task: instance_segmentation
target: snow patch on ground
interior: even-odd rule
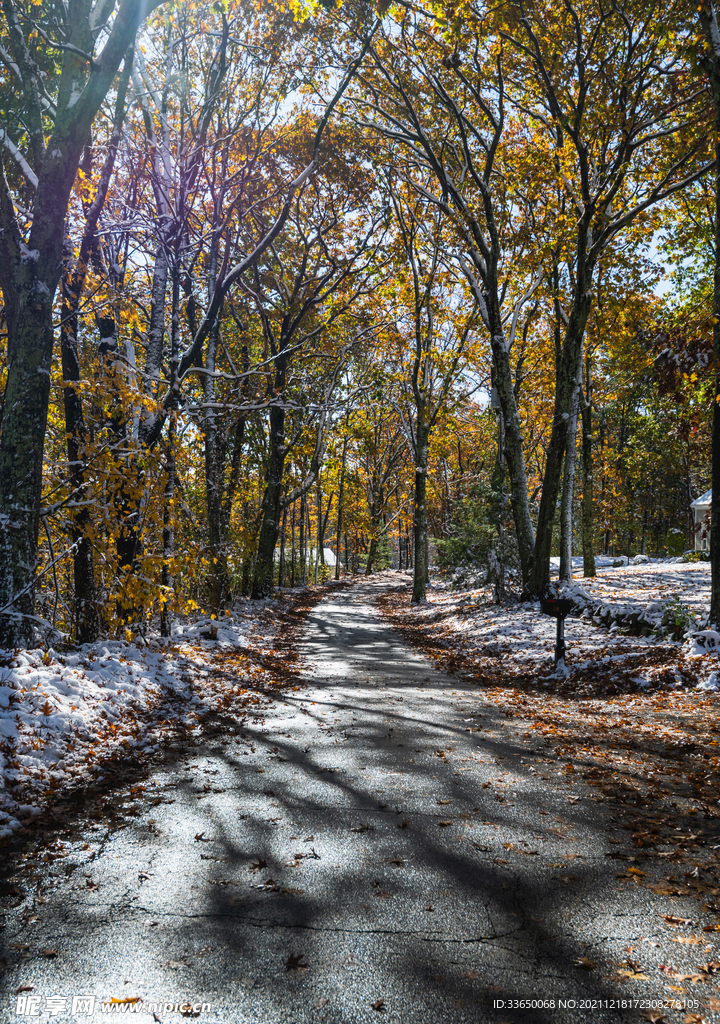
[[[84,645],[71,653],[41,650],[0,651],[0,838],[10,834],[21,825],[19,818],[40,813],[41,807],[56,794],[102,777],[102,762],[126,750],[138,755],[154,752],[164,742],[174,723],[192,731],[202,715],[215,706],[232,685],[248,686],[247,665],[234,681],[213,686],[214,659],[220,654],[240,653],[250,645],[249,636],[269,629],[254,606],[253,611],[240,612],[216,622],[210,619],[175,625],[171,641],[155,636],[133,642],[106,640]]]
[[[567,684],[591,687],[595,676],[601,676],[610,693],[614,684],[637,691],[660,688],[670,690],[694,686],[706,675],[707,661],[720,651],[720,637],[702,629],[709,613],[710,580],[709,563],[687,563],[677,560],[608,567],[608,571],[586,579],[579,576],[557,592],[573,600],[575,611],[565,622]],[[412,619],[431,626],[433,637],[456,656],[457,671],[463,672],[464,665],[477,676],[528,679],[559,679],[553,661],[557,620],[542,614],[539,602],[495,606],[489,589],[451,591],[442,586],[430,588],[428,604],[412,610]],[[667,618],[676,621],[676,611],[680,626],[668,625]]]
[[[720,691],[720,680],[717,672],[713,672],[695,688],[700,691],[715,692]]]

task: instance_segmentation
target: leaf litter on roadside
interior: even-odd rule
[[[588,672],[570,667],[571,677],[555,679],[548,691],[545,670],[531,671],[528,662],[514,659],[511,650],[501,658],[485,654],[484,640],[468,638],[468,618],[452,619],[459,592],[433,592],[424,611],[410,610],[409,598],[396,588],[379,598],[380,609],[402,636],[434,661],[439,669],[454,672],[475,687],[483,705],[497,708],[520,738],[535,747],[534,753],[550,758],[570,796],[576,786],[607,810],[608,819],[626,831],[609,839],[620,847],[606,853],[628,863],[626,870],[617,877],[624,883],[642,886],[658,896],[707,898],[720,896],[720,837],[720,806],[717,795],[720,772],[720,729],[717,724],[717,698],[711,694],[689,692],[681,688],[698,680],[698,666],[680,645],[650,642],[634,648],[621,636],[598,629],[593,635],[601,650],[588,663]],[[504,609],[478,601],[472,613],[481,627],[488,615],[527,615],[522,606]],[[686,918],[706,934],[720,933],[720,921],[693,918]],[[682,931],[686,926],[685,917],[667,910],[667,925]],[[657,682],[641,693],[633,681],[640,671]],[[436,760],[450,767],[456,757],[449,748],[435,751]],[[658,868],[673,861],[679,874],[658,878]],[[717,905],[704,902],[702,913],[720,915]],[[486,843],[470,839],[481,853],[491,852]],[[602,691],[609,672],[614,676],[611,692]],[[679,945],[701,945],[696,936]],[[488,642],[496,642],[488,625]]]

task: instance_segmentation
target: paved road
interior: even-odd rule
[[[628,992],[609,976],[633,945],[644,958],[656,911],[646,890],[617,881],[602,808],[574,785],[572,803],[562,777],[517,721],[505,719],[472,688],[436,671],[422,656],[404,647],[371,605],[375,583],[367,582],[330,595],[312,611],[303,644],[306,687],[287,692],[265,718],[216,736],[153,772],[143,793],[113,794],[109,801],[125,815],[125,828],[90,819],[79,826],[55,863],[36,865],[40,902],[31,893],[7,915],[0,1021],[15,1021],[16,988],[33,985],[25,995],[66,999],[68,1010],[45,1020],[91,1020],[71,1012],[71,996],[212,1004],[198,1019],[219,1024],[347,1024],[380,1020],[403,1023],[636,1021],[643,1018],[638,1010],[560,1008],[560,1000],[611,1000],[640,994],[656,999],[663,994],[660,982]],[[555,1004],[526,1010],[493,1008],[492,1001],[516,998]],[[135,1021],[179,1020],[175,1013],[164,1009],[132,1015]],[[592,969],[574,965],[585,956]]]

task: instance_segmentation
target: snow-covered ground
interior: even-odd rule
[[[596,577],[585,579],[581,573],[574,572],[573,584],[563,588],[563,593],[583,601],[583,592],[594,602],[601,602],[619,611],[621,606],[630,612],[642,609],[646,622],[660,626],[667,603],[675,598],[696,616],[698,623],[704,623],[709,613],[710,589],[710,566],[708,562],[684,563],[678,560],[674,562],[664,561],[655,561],[645,564],[621,567],[601,566]]]
[[[660,562],[619,567],[586,580],[576,573],[572,584],[562,588],[562,594],[573,598],[576,614],[565,621],[567,656],[565,674],[556,672],[553,660],[557,620],[541,613],[539,602],[502,606],[492,605],[488,589],[456,591],[434,586],[429,592],[429,603],[413,610],[408,619],[430,627],[437,642],[454,653],[456,669],[490,681],[545,682],[550,687],[558,677],[581,693],[688,687],[706,681],[718,658],[713,650],[703,651],[684,634],[704,628],[709,610],[710,582],[709,563]],[[672,635],[663,624],[669,609],[687,621]],[[644,635],[629,635],[629,626]]]
[[[208,619],[174,627],[172,640],[163,641],[157,636],[131,643],[119,640],[96,642],[65,654],[51,650],[0,651],[0,838],[9,835],[56,796],[103,778],[103,763],[131,751],[137,759],[152,753],[173,734],[192,732],[205,713],[223,708],[231,698],[242,698],[251,707],[263,702],[253,686],[265,679],[265,670],[243,653],[253,643],[253,655],[268,653],[261,646],[272,644],[272,609],[255,605],[213,623]]]

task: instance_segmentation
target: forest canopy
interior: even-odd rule
[[[572,556],[581,553],[585,576],[595,575],[595,556],[678,555],[696,545],[691,501],[711,487],[720,463],[717,360],[720,349],[719,197],[720,36],[715,3],[586,0],[430,3],[183,2],[2,0],[0,39],[0,393],[0,646],[27,646],[43,630],[79,642],[141,628],[155,616],[168,636],[175,616],[197,611],[219,617],[239,595],[263,600],[280,588],[390,567],[413,572],[413,602],[424,603],[430,567],[492,589],[496,601],[540,597],[550,582],[550,558],[560,555],[560,579],[572,579]],[[712,621],[720,624],[720,518],[710,536],[713,571]]]

